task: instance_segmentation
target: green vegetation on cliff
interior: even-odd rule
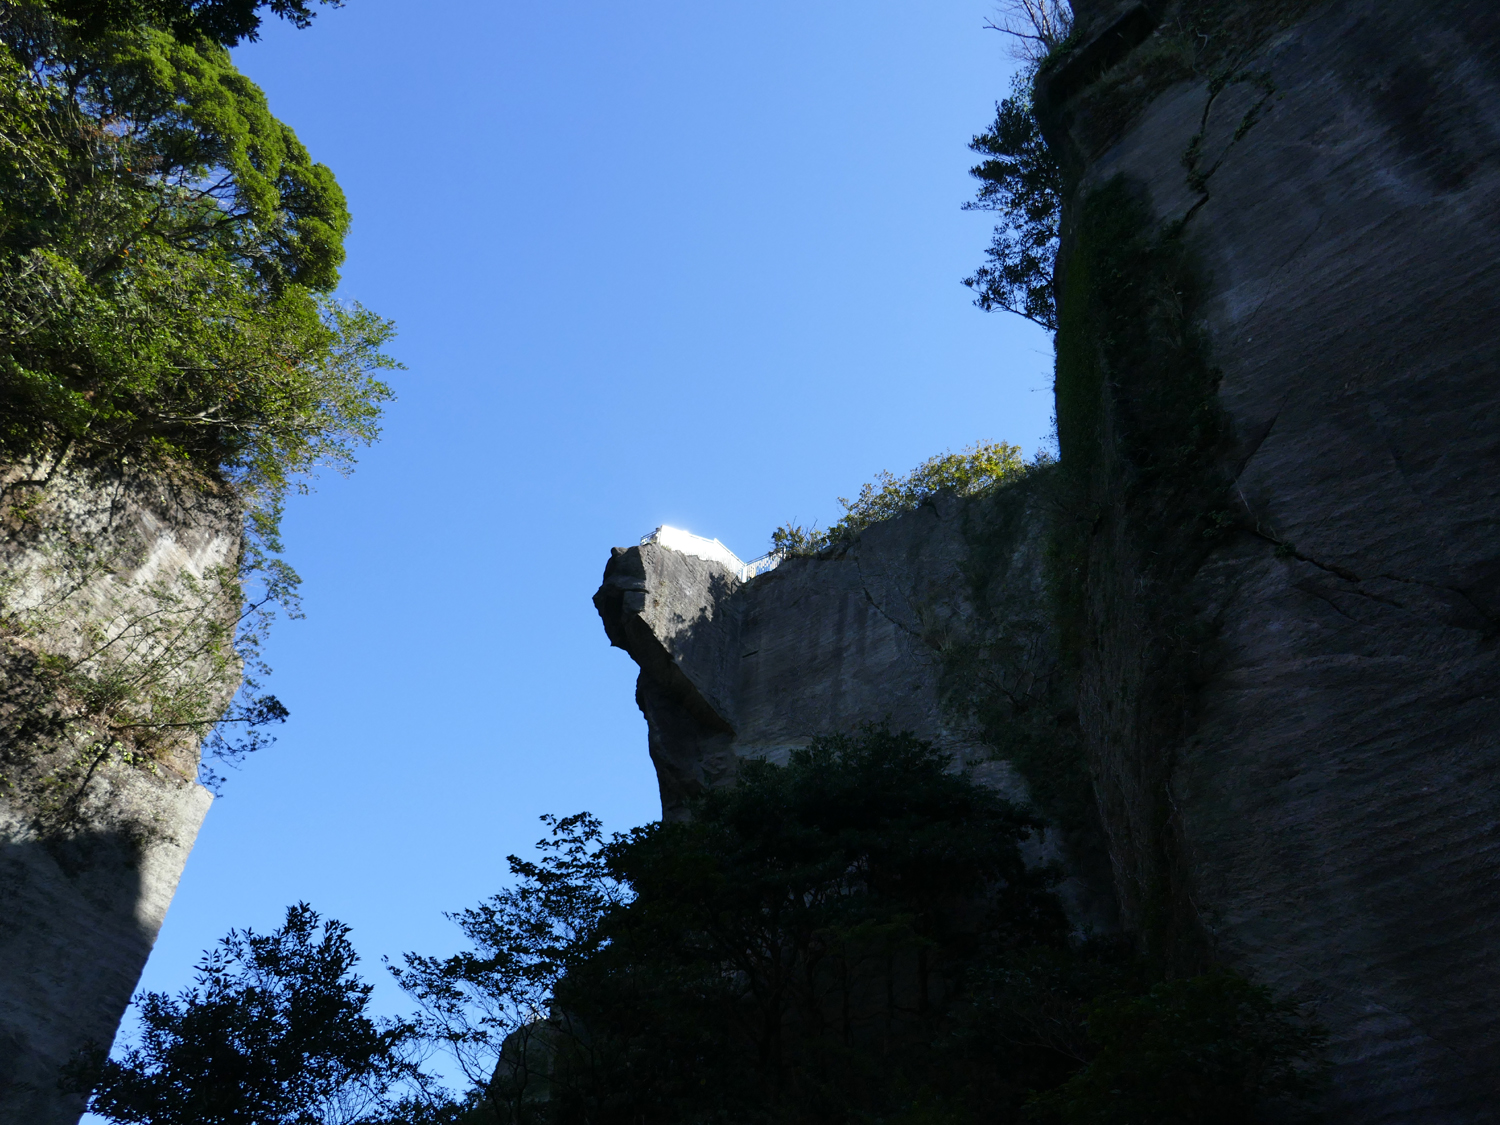
[[[348,472],[357,448],[374,440],[390,389],[380,375],[397,365],[382,352],[394,327],[361,306],[334,298],[349,220],[343,192],[231,60],[227,47],[256,35],[263,8],[302,27],[313,17],[308,0],[0,0],[0,460],[7,468],[0,519],[31,561],[0,585],[0,638],[29,671],[14,682],[43,684],[53,697],[44,729],[21,728],[5,754],[36,782],[33,806],[67,808],[102,761],[111,757],[155,770],[191,741],[232,758],[260,744],[253,730],[286,717],[275,698],[257,695],[258,647],[274,607],[296,614],[298,577],[280,558],[279,522],[285,496],[323,468]],[[141,544],[83,533],[68,512],[113,488],[176,499],[178,509],[214,504],[217,521],[244,515],[242,551],[198,576],[167,574],[133,585],[115,579],[134,570]],[[224,739],[223,690],[243,666],[253,674],[224,721],[252,730],[248,739]]]
[[[902,478],[883,471],[874,483],[864,483],[856,499],[837,498],[846,513],[826,531],[789,521],[772,533],[772,550],[791,555],[807,555],[849,544],[867,526],[917,508],[932,497],[945,491],[960,496],[978,495],[1023,476],[1028,471],[1020,447],[1003,443],[978,442],[956,454],[950,452],[931,457]]]
[[[511,857],[512,887],[453,917],[471,944],[453,956],[406,955],[395,977],[421,1007],[415,1020],[374,1023],[344,930],[299,906],[273,935],[236,935],[204,960],[197,989],[142,1000],[143,1041],[110,1063],[95,1053],[77,1068],[94,1110],[113,1122],[198,1123],[250,1120],[311,1125],[651,1125],[1025,1122],[1064,1125],[1247,1125],[1267,1097],[1301,1097],[1317,1089],[1319,1034],[1294,1007],[1226,971],[1162,984],[1121,942],[1070,939],[1048,867],[1028,867],[1020,848],[1042,825],[959,771],[929,745],[879,727],[819,740],[781,767],[747,761],[737,786],[701,797],[688,822],[650,825],[608,838],[591,815],[551,818],[536,862]],[[455,1101],[415,1067],[422,1041],[449,1050],[471,1086]]]
[[[995,212],[1001,217],[986,253],[988,261],[963,282],[976,292],[975,304],[985,311],[1008,310],[1053,331],[1057,326],[1053,287],[1063,184],[1058,163],[1041,136],[1031,100],[1035,67],[1028,67],[1017,76],[1011,96],[997,104],[994,124],[971,140],[970,148],[985,158],[970,173],[982,183],[975,199],[963,205],[965,209]]]
[[[540,864],[511,860],[518,886],[456,917],[474,948],[449,959],[409,955],[398,977],[423,1005],[425,1033],[452,1046],[475,1084],[468,1119],[508,1123],[753,1122],[1158,1122],[1243,1121],[1263,1096],[1310,1089],[1306,1059],[1318,1036],[1263,990],[1225,973],[1157,988],[1136,958],[1114,943],[1070,941],[1049,868],[1028,868],[1020,848],[1042,825],[959,772],[929,745],[882,728],[867,728],[856,736],[820,739],[781,767],[747,761],[737,786],[705,795],[686,823],[653,825],[608,839],[587,815],[554,822]],[[1122,1073],[1133,1102],[1114,1108]]]
[[[391,325],[361,308],[332,300],[350,216],[330,170],[313,161],[291,129],[271,115],[263,93],[236,70],[224,46],[181,19],[166,29],[146,21],[73,19],[39,0],[10,0],[0,7],[0,381],[0,449],[12,459],[63,447],[84,460],[163,459],[186,461],[233,481],[258,518],[254,528],[274,542],[276,513],[290,481],[321,466],[348,468],[354,447],[372,440],[389,389],[374,373],[394,365],[381,352]]]

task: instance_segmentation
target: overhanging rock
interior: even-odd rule
[[[650,752],[660,783],[664,818],[682,817],[693,795],[734,781],[739,761],[751,758],[780,762],[818,735],[853,731],[867,723],[884,723],[935,744],[981,780],[1021,804],[1030,804],[1030,787],[1012,763],[997,755],[952,689],[952,657],[971,644],[1024,637],[1033,667],[1024,676],[1029,686],[1050,682],[1057,661],[1043,605],[1042,526],[1032,488],[1012,485],[1003,496],[965,499],[942,495],[909,514],[869,527],[844,551],[787,559],[775,569],[742,582],[728,564],[649,542],[613,551],[594,601],[612,643],[628,652],[640,667],[636,698],[647,720]],[[1113,907],[1104,883],[1070,861],[1063,831],[1050,831],[1035,846],[1034,860],[1061,860],[1074,872],[1062,890],[1076,925],[1100,930],[1113,928]]]

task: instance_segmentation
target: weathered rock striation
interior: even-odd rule
[[[1122,925],[1173,973],[1224,962],[1313,1007],[1331,1033],[1330,1121],[1467,1125],[1500,1120],[1500,573],[1500,7],[1471,1],[1436,8],[1409,0],[1194,0],[1076,4],[1079,34],[1040,71],[1037,112],[1068,181],[1057,283],[1059,467],[982,501],[945,499],[865,532],[841,554],[794,560],[745,584],[715,565],[648,545],[614,553],[596,601],[611,639],[634,656],[667,816],[698,787],[729,783],[742,756],[776,757],[816,733],[883,718],[951,750],[1067,829],[1078,916],[1108,914],[1088,891],[1091,832],[1101,834]],[[1068,755],[1084,773],[1088,816],[1069,800]]]
[[[779,761],[817,735],[851,731],[866,723],[887,723],[944,749],[982,781],[1024,805],[1033,802],[1029,779],[996,746],[976,708],[1001,706],[1008,721],[1029,707],[1043,725],[1071,722],[1070,703],[1057,699],[1061,684],[1055,638],[1046,618],[1043,566],[1044,507],[1034,480],[979,498],[938,497],[918,510],[869,528],[844,550],[788,559],[776,569],[742,583],[724,564],[650,543],[614,551],[594,599],[611,642],[627,651],[641,668],[635,696],[648,722],[649,748],[660,782],[664,817],[680,817],[694,793],[732,782],[741,758]],[[1062,861],[1070,873],[1060,892],[1075,924],[1101,932],[1115,928],[1114,910],[1091,824],[1071,825],[1039,801],[1054,827],[1035,847],[1035,861]],[[1004,680],[977,690],[968,671],[977,652]]]
[[[1127,925],[1169,956],[1229,961],[1280,991],[1312,1001],[1334,1035],[1331,1119],[1349,1123],[1500,1121],[1500,452],[1500,9],[1490,3],[1347,2],[1079,5],[1080,43],[1042,72],[1038,112],[1072,176],[1059,269],[1058,431],[1085,531],[1074,543],[1079,716]]]
[[[48,463],[10,466],[0,475],[7,535],[0,552],[0,971],[0,1120],[40,1125],[72,1125],[82,1113],[83,1099],[59,1090],[60,1069],[86,1044],[109,1045],[147,959],[212,796],[197,781],[199,718],[220,714],[241,681],[231,639],[239,608],[240,507],[228,489],[197,478],[61,467]]]

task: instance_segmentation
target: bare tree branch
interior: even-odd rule
[[[1067,0],[1000,0],[997,16],[985,21],[985,28],[1002,32],[1014,39],[1013,52],[1018,58],[1033,62],[1040,61],[1065,40],[1072,30],[1073,14]]]

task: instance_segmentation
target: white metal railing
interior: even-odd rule
[[[743,582],[775,568],[785,556],[781,551],[770,552],[748,562],[743,562],[717,539],[708,539],[668,525],[661,525],[640,540],[642,546],[654,543],[681,553],[721,563]]]

